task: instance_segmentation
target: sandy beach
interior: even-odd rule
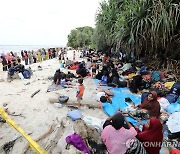
[[[73,88],[58,89],[57,91],[47,92],[47,88],[51,85],[52,81],[47,78],[53,76],[55,72],[60,66],[58,59],[50,59],[52,60],[47,60],[40,63],[36,63],[31,65],[26,66],[26,68],[30,66],[33,71],[33,76],[29,79],[19,80],[21,79],[16,79],[10,82],[7,81],[7,72],[2,72],[2,64],[0,67],[0,94],[1,92],[0,101],[0,107],[4,109],[8,108],[8,112],[13,114],[8,116],[19,125],[27,134],[31,132],[31,138],[36,139],[47,131],[52,124],[54,122],[58,119],[60,122],[62,118],[66,116],[71,109],[67,107],[58,108],[49,102],[49,99],[57,99],[60,94],[69,96],[69,100],[68,103],[76,103],[76,86]],[[96,86],[92,78],[89,77],[84,79],[85,92],[83,98],[82,104],[97,105],[96,99]],[[6,143],[14,139],[20,135],[20,133],[7,123],[0,123],[0,148]],[[96,117],[100,119],[106,119],[107,117],[104,112],[100,109],[90,109],[86,107],[82,107],[83,117],[88,115]],[[16,141],[14,146],[10,153],[13,154],[18,154],[23,153],[24,149],[28,142],[22,137]],[[67,55],[71,60],[72,58],[73,51],[68,51]],[[32,99],[31,96],[36,90],[41,90]],[[60,70],[66,73],[70,70],[62,69]],[[38,70],[38,65],[42,66],[42,70]],[[44,143],[48,141],[48,137],[44,139]],[[76,55],[78,59],[78,52]],[[3,153],[2,148],[0,152]],[[44,146],[42,143],[42,147],[45,148]],[[30,153],[35,153],[31,151]],[[13,116],[18,115],[20,116]]]

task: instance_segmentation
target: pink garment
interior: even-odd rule
[[[101,136],[102,140],[106,146],[109,153],[110,154],[124,154],[128,148],[129,145],[128,144],[132,138],[133,140],[137,134],[136,130],[132,126],[130,129],[126,129],[123,127],[122,127],[118,130],[116,130],[113,126],[109,125],[110,126],[106,126],[102,132]]]
[[[10,54],[8,52],[7,54],[7,58],[8,62],[12,62],[12,58]]]

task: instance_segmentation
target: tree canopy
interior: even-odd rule
[[[93,48],[94,46],[93,40],[94,30],[92,27],[86,26],[84,27],[79,27],[75,29],[71,30],[71,32],[68,36],[68,41],[67,45],[73,47],[73,48],[84,47],[89,47]]]
[[[101,3],[96,18],[95,41],[98,50],[105,50],[113,48],[115,50],[119,50],[120,48],[127,52],[132,51],[138,55],[143,54],[148,56],[157,57],[167,57],[176,59],[180,57],[180,4],[179,0],[108,0]]]

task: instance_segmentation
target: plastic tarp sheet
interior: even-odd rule
[[[167,123],[166,123],[171,133],[175,133],[180,131],[180,112],[176,112],[172,114],[171,114],[169,118],[168,119]]]
[[[124,111],[127,106],[126,101],[125,103],[125,98],[128,97],[130,97],[135,104],[139,104],[141,101],[141,97],[133,94],[127,91],[129,89],[127,88],[112,88],[110,89],[114,92],[114,96],[112,98],[112,104],[108,103],[104,103],[102,104],[104,112],[109,116],[112,116],[119,108]],[[137,120],[134,119],[130,117],[126,117],[126,119],[134,125],[138,124],[137,123]],[[99,80],[95,79],[94,80],[96,85],[98,85]],[[102,87],[109,88],[111,87],[106,86],[102,86]],[[145,120],[141,121],[144,123],[147,121]]]

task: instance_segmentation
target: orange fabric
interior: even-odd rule
[[[79,94],[78,93],[77,97],[82,97],[84,93],[85,88],[84,85],[80,85],[78,86]]]
[[[69,68],[72,70],[75,70],[79,67],[77,65],[75,65]]]

